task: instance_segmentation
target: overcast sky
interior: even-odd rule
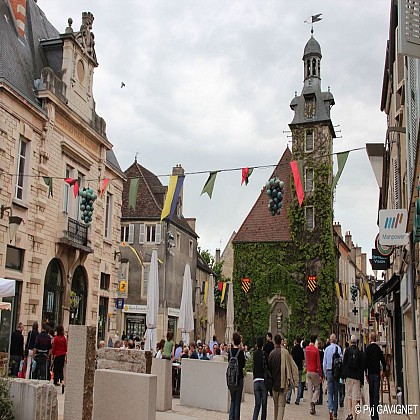
[[[120,3],[107,0],[38,0],[38,4],[55,27],[63,34],[68,17],[72,17],[74,31],[80,28],[82,11],[91,11],[95,18],[93,29],[99,66],[95,71],[93,88],[98,114],[106,119],[108,136],[123,171],[132,164],[138,151],[138,162],[157,175],[170,173],[173,166],[180,163],[187,172],[276,164],[290,141],[287,131],[294,115],[289,106],[296,90],[300,95],[303,85],[303,49],[310,36],[310,25],[303,23],[310,16],[322,12],[322,20],[314,25],[314,34],[322,49],[321,75],[323,92],[330,86],[336,102],[331,115],[339,137],[334,142],[334,152],[363,147],[367,143],[385,141],[386,117],[380,110],[380,104],[386,44],[388,37],[390,0],[378,0],[369,2],[327,0],[320,2],[305,0],[242,1],[166,0],[126,0]],[[241,171],[218,173],[212,199],[200,194],[208,174],[186,176],[184,186],[184,217],[196,217],[200,247],[214,252],[217,247],[223,250],[232,232],[240,227],[273,169],[254,170],[248,186],[241,186]],[[342,225],[343,233],[350,230],[354,240],[370,257],[377,231],[378,187],[365,150],[351,152],[337,188],[334,219]],[[267,224],[276,221],[267,210]],[[168,177],[161,177],[162,184],[168,185]]]

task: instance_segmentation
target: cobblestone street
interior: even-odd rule
[[[211,419],[215,420],[222,419],[228,419],[228,414],[219,412],[203,410],[191,407],[181,406],[179,399],[172,399],[172,410],[167,412],[156,412],[156,420],[192,420]],[[309,402],[305,398],[299,405],[291,404],[286,406],[286,410],[284,420],[294,420],[329,419],[327,407],[325,403],[321,406],[316,406],[316,413],[313,417],[309,413]],[[241,406],[241,420],[252,420],[254,405],[254,397],[250,394],[245,394],[245,400]],[[405,420],[410,418],[404,415],[399,415],[381,414],[379,420]],[[61,392],[58,394],[59,406],[59,419],[63,419],[64,397]],[[273,419],[273,400],[269,396],[268,405],[268,409],[267,420]],[[347,412],[346,407],[339,408],[338,417],[339,420],[345,420],[347,416]],[[367,413],[359,415],[358,420],[369,420],[370,416]],[[419,418],[417,411],[417,416],[411,416],[412,420]]]

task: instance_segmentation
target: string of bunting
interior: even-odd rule
[[[193,175],[209,173],[208,179],[206,181],[202,190],[201,195],[206,193],[211,200],[216,179],[218,173],[224,172],[241,171],[241,185],[248,185],[250,177],[255,169],[264,169],[278,166],[276,164],[248,167],[222,169],[211,171],[198,171],[186,172],[182,175],[173,176],[166,174],[156,175],[157,178],[170,176],[170,180],[164,206],[161,217],[162,220],[167,217],[172,218],[173,213],[186,175]],[[303,159],[290,162],[291,168],[298,198],[300,207],[304,199],[303,176]],[[36,178],[42,177],[44,182],[48,187],[48,197],[53,197],[53,180],[56,179],[62,180],[73,187],[74,198],[78,196],[79,190],[79,180],[72,178],[24,174],[19,176],[31,177]],[[341,175],[350,152],[366,149],[364,147],[360,147],[341,152],[323,155],[318,158],[320,158],[337,155],[338,171],[334,178],[332,188],[334,189]],[[137,195],[140,177],[129,177],[130,182],[129,195],[129,207],[136,209]],[[101,198],[109,182],[120,179],[120,178],[104,178],[98,194]],[[84,179],[84,182],[95,182],[99,179]],[[17,174],[7,174],[11,176],[17,176]]]

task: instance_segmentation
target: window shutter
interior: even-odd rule
[[[396,209],[400,208],[400,174],[398,168],[398,162],[396,158],[392,158],[393,174],[393,193],[394,203],[393,203]]]
[[[310,231],[314,229],[314,207],[312,206],[305,207],[306,226],[307,230],[311,230]]]
[[[128,241],[126,241],[130,244],[133,244],[134,240],[134,224],[129,224],[128,228],[129,230],[128,237]]]
[[[313,169],[307,168],[306,169],[306,180],[305,191],[310,192],[308,191],[313,191],[313,183],[314,173]]]
[[[156,234],[155,242],[156,244],[160,244],[161,242],[161,223],[157,223],[156,226],[156,231],[155,236]]]
[[[142,244],[145,242],[145,224],[140,224],[139,239],[139,243]]]
[[[420,33],[418,28],[420,17],[420,0],[398,0],[398,53],[420,59]]]

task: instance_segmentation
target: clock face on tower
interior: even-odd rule
[[[311,98],[312,99],[307,99],[305,102],[305,107],[304,112],[305,118],[313,118],[315,114],[315,100]]]

